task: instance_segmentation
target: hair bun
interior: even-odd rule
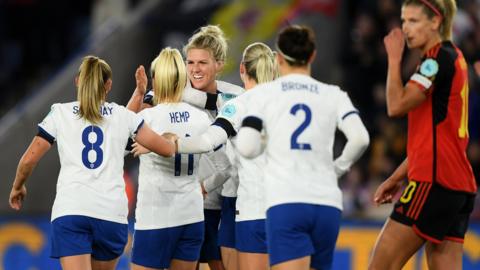
[[[299,66],[306,65],[315,49],[315,40],[313,31],[309,28],[305,26],[296,25],[292,25],[283,29],[279,34],[277,40],[277,46],[279,50],[285,57],[290,64]]]

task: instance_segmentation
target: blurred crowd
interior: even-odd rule
[[[83,49],[87,44],[91,34],[109,19],[123,15],[128,9],[132,9],[141,0],[91,0],[73,1],[51,0],[1,0],[0,5],[0,87],[2,94],[0,101],[0,117],[26,96],[34,95],[33,89],[38,88],[38,83],[44,81],[61,69],[68,61],[74,55]]]
[[[407,127],[406,117],[399,119],[388,118],[386,113],[385,92],[385,86],[387,70],[387,60],[382,38],[393,28],[401,26],[400,15],[401,1],[391,0],[372,1],[368,0],[350,1],[347,17],[349,20],[345,26],[345,32],[343,53],[340,60],[343,72],[342,87],[347,90],[359,109],[371,136],[371,143],[369,151],[341,182],[345,195],[345,207],[344,216],[349,217],[383,218],[391,212],[391,207],[378,208],[372,205],[372,196],[377,186],[390,175],[405,158]],[[469,113],[470,144],[468,153],[478,184],[480,179],[480,72],[480,68],[475,63],[480,60],[480,0],[460,0],[456,2],[459,8],[454,23],[454,42],[462,50],[469,65],[470,90]],[[420,56],[419,52],[405,50],[403,76],[404,81],[408,80],[419,62]],[[472,218],[480,221],[480,201],[477,197],[476,207]]]
[[[89,32],[89,24],[92,0],[80,1],[69,1],[53,0],[49,1],[31,0],[6,0],[0,2],[0,89],[2,89],[2,96],[0,110],[0,115],[2,115],[29,92],[38,82],[52,74],[55,69],[61,67],[65,60],[73,51],[77,50]],[[60,12],[50,12],[56,9]]]

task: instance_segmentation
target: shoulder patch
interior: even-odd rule
[[[435,76],[438,72],[439,71],[439,67],[438,63],[435,59],[429,58],[425,60],[424,60],[421,65],[420,68],[420,74],[426,77],[431,77]]]
[[[225,100],[225,102],[232,99],[236,97],[237,95],[226,93],[222,93],[220,94],[224,102]]]
[[[235,115],[236,111],[236,107],[233,104],[229,104],[225,106],[224,107],[221,112],[221,115],[228,117],[233,117],[231,116]]]

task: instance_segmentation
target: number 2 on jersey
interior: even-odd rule
[[[305,104],[296,104],[290,109],[290,114],[295,115],[296,115],[299,110],[303,111],[305,114],[305,118],[303,122],[301,124],[293,133],[291,137],[291,149],[306,150],[311,150],[311,145],[308,143],[300,143],[298,142],[298,138],[303,131],[310,125],[311,121],[311,115],[312,117],[311,109]]]
[[[82,133],[82,142],[85,147],[83,148],[82,153],[82,161],[85,166],[89,169],[96,169],[102,164],[103,160],[103,151],[100,147],[103,142],[103,133],[101,129],[97,126],[92,125],[85,128]],[[90,161],[89,156],[90,151],[95,151],[95,160]],[[89,138],[91,133],[93,133],[97,136],[94,142],[91,142]]]
[[[175,163],[174,172],[175,170],[174,175],[176,176],[180,176],[181,172],[181,159],[182,155],[180,154],[175,154],[175,158],[174,165]],[[194,159],[193,154],[188,154],[187,176],[188,175],[192,175],[193,173],[193,165]],[[191,135],[187,134],[186,133],[186,137],[188,137]]]

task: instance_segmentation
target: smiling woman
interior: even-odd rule
[[[221,81],[215,80],[223,69],[226,58],[228,46],[223,32],[218,26],[212,25],[208,25],[200,28],[189,40],[183,50],[186,57],[187,71],[189,79],[193,88],[212,94],[219,94],[213,108],[209,108],[215,111],[221,108],[225,102],[244,92],[241,87]],[[212,209],[207,209],[207,205],[213,206],[211,201],[218,201],[214,192],[208,192],[205,205],[206,224],[211,224],[210,229],[207,228],[204,246],[202,261],[208,261],[209,265],[212,270],[220,270],[224,269],[220,260],[220,254],[218,251],[217,244],[221,247],[221,251],[223,263],[227,269],[236,269],[235,232],[234,228],[235,220],[235,211],[236,196],[238,185],[238,177],[236,173],[232,173],[232,177],[228,179],[224,185],[221,193],[222,197],[222,207],[220,228],[218,225],[218,219],[214,222],[209,222],[207,219],[210,214]],[[226,151],[229,156],[234,156],[230,143],[227,143]],[[219,228],[217,242],[217,228]],[[216,206],[211,208],[219,209]]]
[[[184,52],[186,56],[187,68],[188,75],[193,87],[210,93],[215,93],[217,89],[215,78],[222,70],[225,63],[227,51],[227,43],[222,30],[217,26],[209,25],[202,28],[190,38],[188,43],[184,48]]]

